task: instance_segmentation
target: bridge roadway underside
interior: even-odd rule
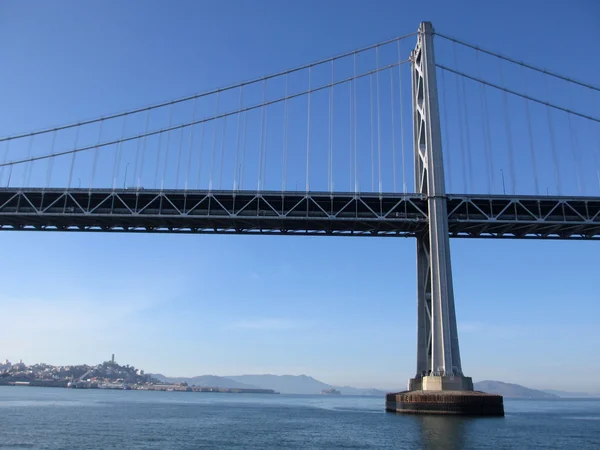
[[[387,236],[414,237],[426,232],[428,212],[427,198],[418,194],[293,192],[253,191],[145,190],[0,188],[0,229],[9,230],[193,233],[300,235]],[[583,197],[448,195],[447,201],[450,236],[468,238],[574,239],[600,239],[600,198]]]

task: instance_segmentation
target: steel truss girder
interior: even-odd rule
[[[421,194],[398,194],[306,193],[207,191],[158,191],[0,188],[0,229],[33,230],[148,232],[159,233],[229,233],[299,235],[384,236],[418,237],[426,231],[429,214],[427,199]],[[481,196],[450,196],[446,197],[450,237],[474,238],[553,239],[600,239],[600,198]]]

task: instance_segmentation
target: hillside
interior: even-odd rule
[[[539,390],[531,389],[520,385],[501,382],[497,381],[486,380],[474,383],[474,389],[480,391],[493,394],[499,394],[507,398],[519,398],[542,399],[560,398],[558,396],[550,393]]]
[[[186,383],[190,386],[203,386],[210,387],[233,388],[255,389],[258,386],[255,386],[246,384],[227,378],[211,375],[207,375],[192,377],[167,377],[161,374],[152,374],[152,376],[162,382],[169,383]]]

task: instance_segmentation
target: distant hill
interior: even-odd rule
[[[254,389],[258,386],[249,385],[227,378],[211,375],[207,375],[192,377],[167,377],[161,374],[152,374],[152,376],[162,382],[171,383],[186,383],[190,386],[194,385],[197,386],[216,387],[229,388],[237,388]]]
[[[253,385],[263,389],[273,389],[283,394],[319,394],[324,390],[334,388],[338,390],[344,395],[384,396],[387,392],[375,389],[364,389],[347,386],[336,386],[325,383],[306,375],[274,375],[267,374],[263,375],[252,375],[228,376],[227,378],[239,382]]]
[[[555,395],[562,398],[596,398],[600,397],[600,393],[594,393],[576,392],[572,392],[556,390],[545,390],[544,392]]]
[[[253,385],[263,389],[273,389],[283,394],[318,394],[323,390],[331,388],[332,386],[317,380],[312,377],[305,375],[274,375],[266,374],[264,375],[251,375],[227,376],[227,378],[241,383]]]
[[[520,385],[494,381],[486,380],[474,383],[474,389],[483,392],[495,394],[499,394],[507,398],[524,398],[541,399],[559,398],[557,395],[543,391],[528,388]]]

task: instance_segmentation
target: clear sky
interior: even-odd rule
[[[410,239],[82,234],[0,232],[4,257],[0,261],[0,358],[57,364],[101,362],[115,352],[117,361],[172,376],[219,375],[250,373],[307,374],[333,384],[402,389],[416,366],[415,243]],[[0,7],[0,136],[101,116],[254,78],[415,31],[421,20],[431,20],[438,31],[597,85],[598,59],[600,5],[593,1],[556,2],[534,1],[481,2],[311,1],[86,2],[1,1]],[[600,343],[597,242],[540,242],[476,240],[454,240],[451,244],[463,369],[476,380],[495,379],[541,388],[599,391]]]

